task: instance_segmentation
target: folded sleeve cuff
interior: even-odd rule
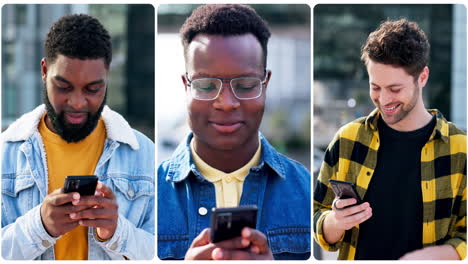
[[[446,244],[452,245],[454,247],[458,254],[461,260],[465,259],[466,257],[467,252],[466,245],[466,241],[463,240],[459,238],[454,238],[447,240]]]
[[[31,241],[34,241],[39,249],[42,251],[44,251],[55,244],[55,242],[61,237],[53,237],[49,235],[44,226],[41,219],[40,210],[41,204],[31,209],[26,215],[25,213],[26,222],[31,223],[29,233],[32,237]],[[28,221],[26,219],[31,217]]]

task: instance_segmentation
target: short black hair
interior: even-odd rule
[[[381,24],[378,29],[371,33],[362,48],[361,60],[367,65],[370,60],[379,63],[401,67],[416,80],[424,68],[428,63],[429,59],[430,45],[427,37],[423,30],[415,22],[411,22],[405,19],[388,20]]]
[[[226,36],[239,35],[251,33],[258,39],[263,51],[263,59],[264,67],[266,67],[267,49],[268,40],[271,35],[266,22],[260,17],[252,7],[246,5],[234,4],[210,4],[208,5],[203,5],[195,9],[182,26],[180,32],[184,49],[184,56],[186,57],[187,48],[196,35],[201,33]]]
[[[46,39],[44,47],[45,49],[45,58],[48,63],[53,63],[59,54],[72,58],[77,58],[82,60],[87,59],[98,59],[103,58],[107,69],[112,61],[112,48],[111,39],[109,33],[97,19],[91,16],[84,14],[71,14],[62,17],[52,25]]]

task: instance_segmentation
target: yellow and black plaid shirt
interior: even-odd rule
[[[428,110],[431,114],[436,115],[437,119],[436,125],[428,141],[421,150],[421,182],[423,206],[423,234],[422,241],[424,247],[436,245],[448,244],[454,247],[462,260],[466,255],[466,133],[445,119],[438,110]],[[376,120],[381,117],[379,112],[376,108],[369,116],[360,118],[342,127],[335,136],[327,149],[314,192],[314,239],[326,250],[333,251],[340,250],[338,259],[354,259],[359,235],[359,225],[347,230],[339,242],[332,244],[327,243],[323,234],[323,223],[326,215],[331,212],[331,205],[334,198],[334,194],[328,182],[331,179],[354,182],[360,197],[364,197],[367,190],[377,164],[377,152],[380,146]]]

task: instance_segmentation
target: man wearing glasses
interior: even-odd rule
[[[197,8],[185,22],[180,31],[183,41],[186,71],[182,78],[187,98],[188,121],[192,132],[179,146],[171,158],[161,164],[158,170],[158,256],[162,259],[307,259],[310,255],[310,173],[300,164],[279,154],[258,131],[264,111],[267,88],[272,72],[266,69],[267,44],[270,33],[265,23],[250,6],[238,5],[206,5]],[[243,228],[241,237],[214,243],[210,242],[210,209],[214,207],[234,207],[240,205],[254,205],[258,206],[257,229]]]

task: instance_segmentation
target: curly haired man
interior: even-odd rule
[[[395,21],[386,21],[375,31],[370,34],[362,49],[362,59],[366,66],[369,76],[370,96],[376,108],[369,116],[360,118],[342,127],[337,133],[327,149],[314,194],[314,235],[316,240],[324,249],[333,251],[340,250],[339,259],[373,260],[378,259],[463,259],[466,255],[466,133],[447,121],[439,111],[425,108],[421,93],[429,78],[429,43],[425,34],[416,23],[403,19]],[[355,183],[357,191],[364,203],[358,204],[355,198],[341,199],[334,196],[329,183],[330,178]]]

